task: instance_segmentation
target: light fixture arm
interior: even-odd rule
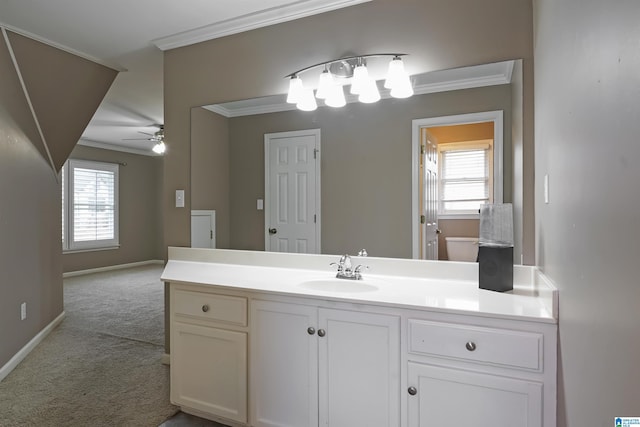
[[[357,55],[345,57],[340,58],[315,64],[301,69],[287,75],[283,78],[291,78],[299,74],[314,68],[322,66],[330,66],[331,64],[343,61],[359,60],[367,58],[376,57],[384,57],[386,56],[399,57],[397,58],[408,55],[404,53],[374,53],[376,54]]]

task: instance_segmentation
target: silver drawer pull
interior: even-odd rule
[[[209,305],[206,304],[202,306],[202,311],[205,312],[205,313],[209,311]]]
[[[477,347],[475,343],[471,341],[468,341],[465,346],[468,351],[475,351]]]

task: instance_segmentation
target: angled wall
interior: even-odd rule
[[[61,51],[21,37],[2,29],[0,36],[0,369],[39,332],[63,312],[61,229],[61,201],[57,170],[77,141],[76,135],[83,130],[117,73],[111,70]],[[20,321],[20,304],[27,302],[27,319]],[[49,157],[42,135],[49,135],[52,144]],[[33,106],[38,116],[33,115],[24,88],[32,95]],[[25,88],[19,79],[18,68],[26,70]],[[59,76],[66,69],[72,78],[66,79]],[[42,133],[38,130],[37,121],[43,124]],[[61,99],[68,93],[71,103]],[[78,79],[79,88],[72,79]]]

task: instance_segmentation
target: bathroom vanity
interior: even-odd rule
[[[363,280],[337,279],[329,264],[338,261],[339,256],[180,248],[169,248],[169,261],[161,278],[170,285],[171,401],[185,411],[233,426],[273,427],[442,426],[446,425],[555,427],[556,414],[557,291],[535,267],[514,266],[514,291],[501,293],[478,289],[476,263],[465,263],[353,257],[352,263],[364,265]]]

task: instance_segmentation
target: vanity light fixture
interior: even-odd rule
[[[163,154],[166,150],[166,146],[164,142],[163,141],[159,141],[156,145],[153,146],[152,151],[158,154]]]
[[[314,111],[317,107],[316,98],[324,101],[325,105],[336,108],[346,105],[346,101],[343,85],[351,84],[350,94],[358,96],[358,101],[365,103],[374,103],[382,98],[376,80],[370,75],[366,62],[366,58],[392,56],[383,88],[389,89],[391,97],[400,98],[407,98],[414,94],[410,78],[406,71],[401,57],[407,55],[400,53],[381,53],[341,58],[313,65],[292,73],[286,77],[290,79],[287,103],[296,104],[297,108],[304,111]],[[313,88],[303,85],[300,74],[320,66],[324,67],[318,79],[317,89],[314,97]]]

